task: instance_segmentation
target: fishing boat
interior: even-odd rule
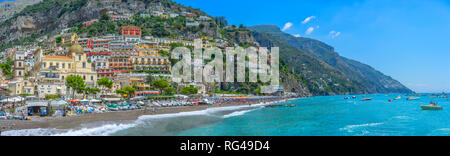
[[[407,100],[419,100],[421,98],[419,97],[408,97]]]
[[[371,98],[365,98],[360,101],[369,101],[373,99]]]
[[[436,106],[430,105],[423,105],[421,106],[422,110],[443,110],[443,107],[441,106],[434,105]]]

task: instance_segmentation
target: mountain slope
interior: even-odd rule
[[[256,41],[263,47],[280,47],[280,54],[281,62],[284,62],[290,69],[301,77],[299,80],[305,84],[310,92],[314,95],[326,95],[349,94],[362,93],[358,85],[353,82],[346,77],[343,73],[337,70],[333,67],[311,55],[303,51],[288,44],[277,38],[265,33],[259,32],[253,32],[253,35]],[[286,91],[290,91],[288,88]]]
[[[289,45],[297,48],[304,51],[313,56],[321,60],[343,73],[363,90],[364,93],[406,93],[413,92],[407,88],[399,82],[367,65],[354,60],[349,59],[341,56],[333,50],[334,48],[322,42],[312,39],[299,37],[299,38],[293,36],[283,32],[276,26],[272,25],[261,25],[259,26],[250,27],[250,29],[261,32],[266,33],[284,42]]]

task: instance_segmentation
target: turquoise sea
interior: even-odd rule
[[[373,101],[361,101],[363,97],[358,95],[356,99],[343,99],[347,96],[333,96],[304,98],[286,102],[290,104],[296,104],[296,107],[282,107],[270,108],[259,105],[209,109],[202,111],[165,115],[143,116],[136,121],[132,121],[125,123],[100,123],[85,125],[77,129],[66,130],[50,129],[40,129],[11,131],[5,132],[1,135],[120,135],[145,136],[149,135],[188,136],[302,136],[419,136],[450,135],[450,102],[443,98],[433,98],[445,109],[441,111],[422,111],[420,105],[428,104],[432,99],[427,96],[422,96],[420,100],[407,101],[405,96],[401,100],[387,101],[394,98],[398,95],[382,95],[366,95],[366,98],[373,98]]]

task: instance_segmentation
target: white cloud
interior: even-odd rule
[[[309,35],[316,29],[314,27],[310,27],[306,30],[305,34],[307,35]]]
[[[337,32],[333,30],[332,31],[331,30],[329,34],[332,39],[334,39],[338,37],[339,35],[340,37],[341,32]]]
[[[293,26],[293,23],[289,22],[285,24],[282,30],[283,31],[285,31],[289,29]]]
[[[307,17],[303,22],[302,20],[302,24],[306,24],[307,23],[313,19],[317,18],[315,17],[317,16],[309,16],[311,17]]]
[[[297,38],[301,37],[301,35],[299,34],[294,34],[293,36]]]

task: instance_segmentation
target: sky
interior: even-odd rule
[[[450,92],[450,6],[450,0],[284,0],[280,1],[266,0],[228,0],[224,1],[210,0],[174,0],[178,3],[200,9],[213,16],[225,16],[230,23],[236,25],[242,24],[249,26],[264,24],[273,24],[279,26],[285,32],[297,36],[312,38],[322,41],[334,47],[337,52],[342,56],[356,60],[369,65],[387,75],[392,77],[417,92]]]
[[[265,0],[229,0],[225,1],[195,0],[174,0],[178,3],[200,9],[213,16],[225,16],[231,24],[237,25],[242,24],[249,26],[264,24],[273,24],[279,26],[285,32],[297,36],[312,38],[322,41],[334,47],[337,52],[341,55],[367,64],[399,81],[416,92],[437,92],[450,91],[450,1],[440,0],[316,0],[285,0],[281,1]]]

